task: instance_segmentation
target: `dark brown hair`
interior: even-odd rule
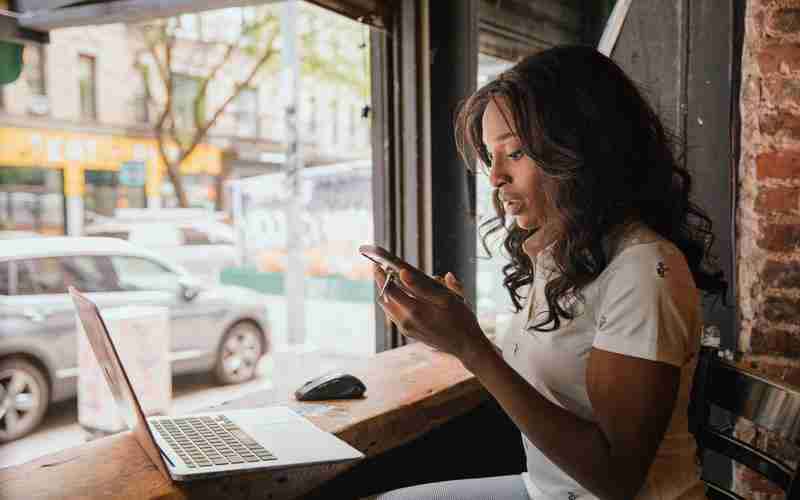
[[[710,252],[714,239],[711,220],[702,209],[690,201],[692,179],[679,154],[678,144],[636,86],[612,60],[589,47],[567,46],[549,49],[524,59],[470,96],[461,106],[456,121],[456,143],[470,169],[475,158],[490,169],[490,162],[482,138],[482,116],[491,99],[504,99],[511,110],[510,122],[525,154],[533,160],[547,181],[541,186],[558,219],[559,235],[552,248],[554,262],[559,272],[544,288],[550,314],[533,328],[542,331],[559,329],[561,319],[572,319],[572,313],[561,305],[581,296],[580,292],[606,268],[610,257],[603,246],[603,238],[629,220],[638,220],[677,246],[685,256],[698,288],[709,294],[724,296],[728,286],[720,270],[715,270]],[[527,230],[507,221],[496,189],[492,200],[497,215],[480,225],[484,249],[491,255],[486,238],[499,231],[506,231],[503,246],[511,261],[503,266],[504,284],[517,311],[522,308],[520,288],[533,282],[532,264],[523,250],[523,242],[539,229]]]

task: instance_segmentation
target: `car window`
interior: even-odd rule
[[[28,259],[17,261],[17,295],[52,294],[66,293],[67,284],[60,264],[58,258],[38,258],[36,259]]]
[[[73,286],[84,292],[100,292],[113,290],[118,288],[109,264],[105,262],[103,257],[87,256],[72,256],[66,257],[36,258],[17,261],[17,284],[16,295],[53,294],[67,293],[69,287]]]
[[[211,244],[208,234],[202,231],[195,228],[189,227],[180,228],[183,238],[186,245],[207,245]]]
[[[104,237],[115,238],[119,239],[128,240],[130,234],[126,231],[93,231],[90,236],[99,237]]]
[[[111,266],[106,257],[90,256],[61,257],[61,263],[67,287],[74,286],[84,292],[95,292],[112,291],[118,289],[118,285],[114,279],[114,275],[111,271]]]
[[[0,262],[0,295],[10,295],[10,265],[7,261],[5,262]]]
[[[125,256],[111,257],[112,266],[115,272],[120,289],[126,291],[142,291],[151,290],[176,291],[180,288],[179,275],[157,262],[146,258]]]

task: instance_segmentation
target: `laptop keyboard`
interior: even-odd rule
[[[278,459],[224,415],[191,417],[155,420],[149,421],[151,425],[172,448],[189,468],[200,468],[234,464],[265,462]]]

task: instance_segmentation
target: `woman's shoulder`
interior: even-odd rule
[[[682,252],[675,244],[644,224],[637,223],[623,232],[612,247],[608,265],[603,275],[622,272],[629,273],[641,278],[649,275],[664,278],[668,273],[673,274],[691,275],[688,265]]]

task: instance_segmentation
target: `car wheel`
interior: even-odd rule
[[[11,441],[26,435],[36,428],[41,421],[45,413],[49,402],[50,390],[47,378],[40,368],[28,361],[20,358],[7,358],[0,361],[0,443]]]
[[[218,350],[215,371],[215,376],[220,383],[227,384],[240,383],[252,379],[255,375],[258,362],[264,353],[264,345],[262,332],[260,328],[251,322],[240,322],[231,327],[224,335]]]

